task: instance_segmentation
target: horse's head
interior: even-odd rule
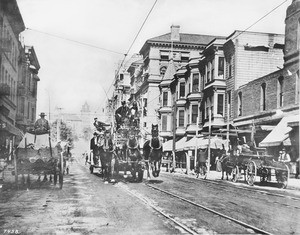
[[[152,123],[152,130],[151,131],[152,137],[157,137],[159,133],[158,126],[158,124],[154,125]]]

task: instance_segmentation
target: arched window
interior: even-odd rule
[[[277,94],[278,100],[277,105],[278,103],[278,107],[282,107],[283,105],[284,94],[283,89],[284,82],[283,79],[284,79],[282,76],[278,78]]]
[[[263,83],[261,86],[261,96],[260,103],[261,111],[265,111],[266,109],[266,83]]]

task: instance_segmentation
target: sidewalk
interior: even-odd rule
[[[294,175],[288,179],[288,184],[286,189],[293,190],[299,190],[300,192],[300,179],[296,179],[295,180]],[[181,175],[185,175],[187,177],[196,178],[196,174],[192,171],[189,172],[189,174],[186,174],[186,169],[176,168],[175,171],[176,172],[171,174]],[[221,172],[214,171],[211,170],[208,175],[206,179],[209,180],[221,180],[222,174]],[[243,178],[238,181],[238,183],[244,183],[244,176],[242,176]],[[165,169],[167,168],[163,167],[161,168],[163,173],[169,173],[165,171],[167,170]],[[226,176],[224,173],[224,179],[226,182]],[[257,177],[256,182],[258,182],[259,178],[260,177]]]

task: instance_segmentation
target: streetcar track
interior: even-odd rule
[[[147,183],[144,184],[153,189],[166,194],[173,197],[190,204],[194,206],[198,207],[210,212],[223,218],[227,219],[244,227],[244,228],[251,229],[255,232],[261,234],[273,234],[264,230],[251,225],[244,222],[238,220],[234,218],[221,213],[215,210],[209,208],[205,206],[194,202],[190,200],[177,195],[167,191],[154,186],[150,185]]]
[[[300,198],[292,196],[280,194],[278,193],[274,193],[262,190],[263,189],[258,189],[253,187],[249,188],[240,186],[234,184],[226,183],[226,185],[220,180],[215,180],[195,178],[195,180],[197,180],[211,184],[215,184],[219,186],[220,188],[220,183],[224,184],[222,188],[227,191],[228,191],[228,186],[232,188],[236,188],[246,190],[244,191],[249,191],[258,193],[271,196],[275,196],[284,198],[289,199],[291,199],[295,201],[300,201]],[[176,175],[176,177],[185,178],[189,178],[193,179],[192,177],[180,176]],[[194,181],[190,181],[191,183]]]
[[[170,220],[178,226],[190,234],[196,235],[197,233],[192,230],[182,223],[173,218],[172,217],[172,216],[168,214],[161,209],[156,205],[148,199],[129,189],[120,184],[117,184],[117,187],[119,187],[123,189],[130,194],[135,197],[136,197],[145,203],[145,204],[149,206],[157,212],[162,215],[166,218]],[[118,181],[123,183],[123,181],[122,180]]]

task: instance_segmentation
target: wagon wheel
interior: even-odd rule
[[[239,177],[239,168],[237,165],[236,167],[232,169],[232,180],[234,183],[237,182],[237,181]]]
[[[248,163],[246,171],[247,179],[247,181],[248,185],[253,186],[255,181],[257,168],[255,162],[252,161]]]

